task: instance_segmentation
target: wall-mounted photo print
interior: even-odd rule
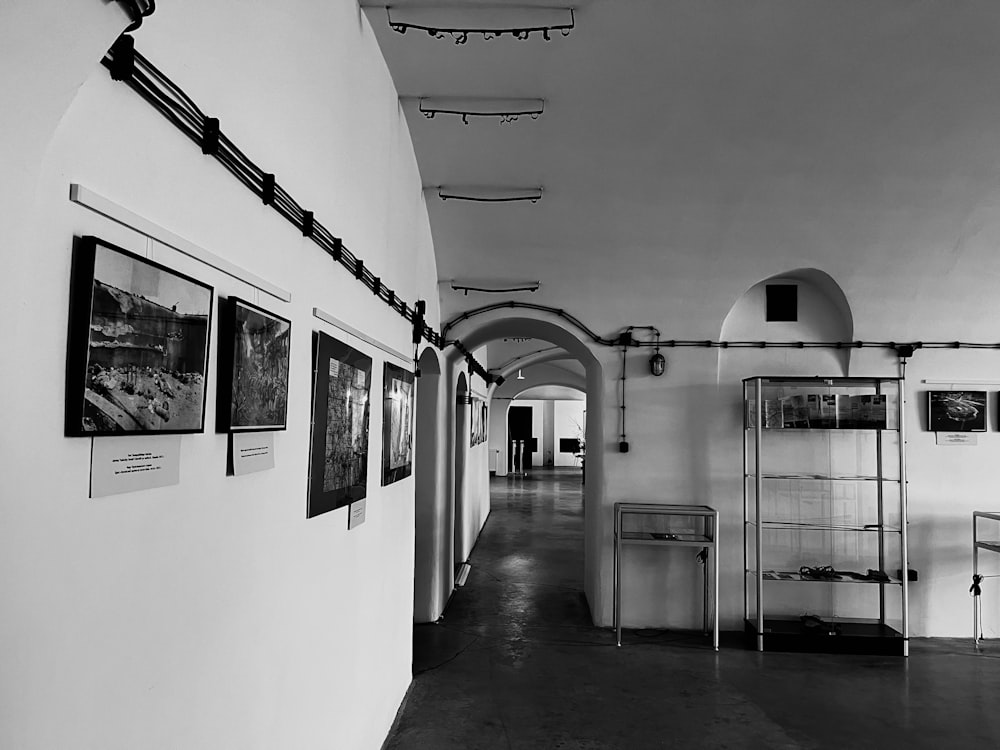
[[[76,239],[73,265],[67,361],[66,434],[70,436],[201,432],[204,425],[207,362],[213,294],[212,287],[99,239],[89,236]]]
[[[369,428],[369,396],[372,360],[349,346],[321,332],[315,332],[314,338],[313,411],[311,437],[310,472],[307,518],[313,517],[366,497],[367,493],[368,434]]]
[[[384,365],[383,396],[383,467],[382,486],[388,485],[410,476],[412,472],[413,444],[412,436],[413,422],[414,383],[413,374],[387,361]]]
[[[472,447],[486,442],[487,407],[484,400],[472,397],[470,407],[470,446]]]
[[[977,432],[986,430],[986,415],[987,395],[986,391],[929,391],[929,430],[937,432]]]
[[[234,296],[220,302],[219,332],[218,387],[216,429],[220,432],[279,430],[286,429],[291,322]]]

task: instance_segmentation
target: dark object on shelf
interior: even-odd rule
[[[803,632],[808,635],[839,636],[841,632],[840,626],[836,624],[827,622],[816,615],[806,614],[801,617],[803,628]]]
[[[842,577],[830,566],[820,566],[814,567],[802,566],[799,570],[800,575],[804,577],[816,580],[837,580]]]

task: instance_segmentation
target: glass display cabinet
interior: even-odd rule
[[[745,633],[756,649],[908,654],[908,604],[905,451],[903,436],[903,380],[898,378],[824,377],[760,377],[744,379],[744,529]]]
[[[646,545],[666,547],[690,547],[701,548],[698,557],[703,566],[703,634],[711,632],[714,651],[719,649],[719,547],[718,542],[719,512],[713,508],[701,505],[618,502],[614,506],[614,596],[613,623],[618,647],[622,645],[621,597],[622,549],[628,545]]]

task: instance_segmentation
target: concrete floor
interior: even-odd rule
[[[534,471],[530,477],[492,479],[492,512],[472,556],[468,584],[457,589],[440,623],[414,627],[414,680],[385,749],[480,750],[628,750],[650,748],[928,748],[1000,748],[1000,645],[987,644],[978,654],[969,639],[921,639],[911,642],[911,657],[764,653],[743,649],[742,637],[730,633],[717,654],[702,635],[661,631],[627,631],[618,649],[611,631],[593,627],[582,591],[582,493],[578,470]]]

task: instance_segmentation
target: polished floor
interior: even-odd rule
[[[441,622],[414,627],[414,681],[384,748],[390,750],[640,750],[645,748],[890,749],[1000,748],[1000,645],[989,644],[978,654],[969,640],[915,640],[909,657],[765,653],[743,649],[741,637],[726,637],[718,654],[700,634],[626,630],[622,649],[615,646],[612,631],[593,627],[582,591],[582,490],[578,470],[534,470],[529,477],[492,479],[492,512],[470,560],[472,567],[466,585],[456,590]]]

